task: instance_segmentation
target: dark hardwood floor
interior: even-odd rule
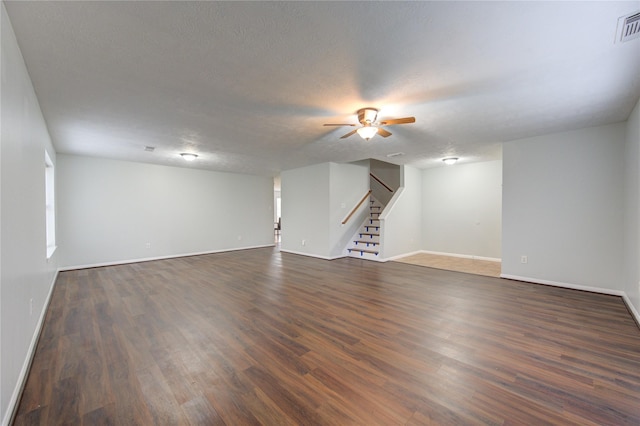
[[[270,248],[242,251],[60,273],[31,370],[15,421],[16,425],[135,425],[235,425],[254,424],[277,425],[559,424],[640,425],[640,332],[621,298],[390,262],[378,263],[351,258],[329,261],[282,253]]]

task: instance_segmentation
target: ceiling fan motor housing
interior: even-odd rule
[[[376,121],[378,110],[373,108],[364,108],[359,110],[358,111],[358,119],[361,124],[365,126],[370,125]]]

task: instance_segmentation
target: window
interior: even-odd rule
[[[45,180],[46,230],[46,247],[47,259],[50,259],[56,249],[55,234],[55,175],[54,166],[48,153],[45,150]]]

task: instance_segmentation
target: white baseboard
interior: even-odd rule
[[[635,322],[640,329],[640,314],[633,304],[629,298],[626,293],[622,296],[622,297],[628,309],[634,318]]]
[[[90,264],[60,267],[59,271],[65,271],[100,267],[111,266],[135,263],[168,259],[186,257],[203,255],[221,253],[225,252],[245,250],[269,247],[274,247],[276,244],[269,244],[265,245],[251,246],[245,247],[224,249],[208,251],[177,254],[153,257],[121,260]]]
[[[49,291],[45,301],[37,323],[20,373],[6,411],[5,416],[2,421],[2,426],[7,426],[13,423],[18,408],[18,404],[26,382],[36,350],[37,346],[42,330],[55,285],[58,276],[59,270],[57,270],[50,285]]]
[[[443,252],[430,251],[426,250],[421,250],[419,253],[438,255],[445,256],[461,258],[477,260],[489,261],[496,262],[501,262],[501,258],[486,257],[480,256],[460,254]]]
[[[453,253],[432,251],[426,250],[418,250],[415,251],[385,258],[384,257],[383,261],[392,261],[406,257],[414,255],[423,254],[430,254],[435,255],[452,257],[469,259],[496,262],[501,262],[500,258],[485,257],[481,256],[469,255]]]
[[[419,250],[417,251],[411,252],[398,255],[389,257],[383,259],[383,261],[393,261],[402,258],[406,257],[423,253],[425,251]]]
[[[621,296],[626,306],[639,328],[640,328],[640,314],[634,306],[625,291],[574,284],[557,282],[548,280],[544,280],[506,274],[501,274],[500,278],[510,279],[520,281],[553,286],[584,291],[617,296]]]
[[[500,277],[502,278],[520,281],[553,286],[597,293],[619,296],[625,296],[626,294],[624,291],[590,286],[552,281],[506,274],[501,274]]]
[[[309,253],[294,251],[292,250],[280,249],[281,252],[286,253],[305,256],[310,257],[326,260],[333,260],[342,258],[347,257],[342,255],[333,257],[317,255]]]

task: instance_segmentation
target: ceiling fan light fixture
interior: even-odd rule
[[[189,153],[181,153],[182,158],[186,160],[187,161],[194,161],[198,156],[197,154]]]
[[[449,165],[453,165],[454,164],[458,161],[458,157],[447,157],[442,160],[445,164]]]
[[[378,132],[378,128],[374,126],[366,126],[358,129],[357,128],[357,133],[364,139],[368,141],[369,140]]]
[[[377,133],[382,137],[387,138],[393,134],[381,126],[384,126],[415,123],[415,117],[392,118],[381,121],[376,121],[377,119],[378,110],[374,108],[362,108],[357,111],[358,121],[362,126],[361,128],[357,128],[340,137],[340,139],[345,139],[357,133],[364,139],[368,141]],[[356,127],[356,124],[348,123],[325,123],[324,126],[345,126]]]

